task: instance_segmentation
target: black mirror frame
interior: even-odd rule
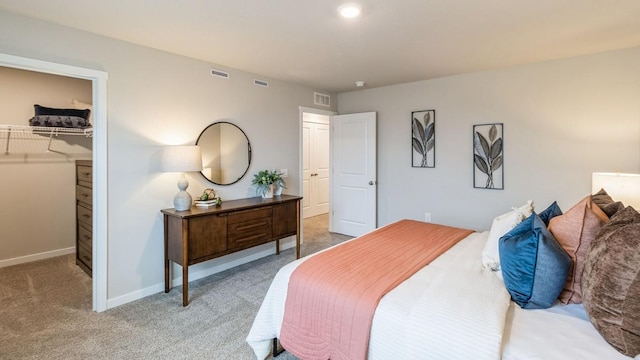
[[[247,167],[242,175],[238,177],[234,182],[228,183],[223,184],[217,183],[210,179],[206,177],[202,170],[200,173],[206,180],[216,185],[225,186],[234,184],[241,180],[247,173],[250,167],[251,163],[252,151],[250,142],[245,132],[237,125],[227,121],[219,121],[213,123],[209,125],[201,132],[196,141],[195,145],[199,145],[198,144],[203,134],[211,127],[218,124],[228,124],[233,126],[240,130],[245,137],[247,141],[248,153],[248,163]]]

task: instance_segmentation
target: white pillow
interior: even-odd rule
[[[76,99],[72,99],[71,105],[72,103],[73,108],[82,110],[84,109],[88,109],[90,110],[89,119],[88,117],[89,125],[93,126],[93,108],[92,104],[88,104],[80,101]]]
[[[500,237],[501,237],[516,226],[526,218],[532,214],[533,210],[533,201],[529,200],[526,204],[518,208],[513,208],[511,211],[494,218],[485,246],[482,253],[482,262],[483,268],[493,271],[500,271],[499,246],[498,246]]]
[[[534,210],[534,204],[533,200],[528,200],[526,204],[518,208],[512,208],[513,211],[519,211],[523,214],[524,218],[531,216]]]

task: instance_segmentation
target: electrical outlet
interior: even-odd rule
[[[431,222],[431,213],[429,212],[425,212],[424,219],[425,217],[425,222]]]
[[[285,178],[289,177],[288,176],[288,169],[280,169],[280,173],[282,173],[282,177]]]

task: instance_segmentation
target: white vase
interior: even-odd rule
[[[274,187],[274,194],[272,195],[277,196],[281,196],[283,189],[283,187],[276,185]]]
[[[274,193],[274,189],[273,185],[269,185],[269,186],[264,193],[263,191],[262,198],[273,198]]]

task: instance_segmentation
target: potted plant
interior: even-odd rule
[[[286,183],[282,176],[283,174],[284,173],[280,173],[275,170],[271,171],[271,175],[274,187],[274,195],[279,197],[282,193],[282,189],[286,188]]]
[[[267,170],[262,170],[255,174],[253,179],[252,183],[256,188],[256,192],[264,198],[269,198],[273,197],[273,178],[271,174],[271,171]]]
[[[264,198],[270,198],[274,195],[278,196],[281,195],[282,189],[286,188],[286,184],[282,176],[283,174],[278,172],[275,170],[262,170],[257,173],[254,176],[252,183],[256,188],[257,193]]]

